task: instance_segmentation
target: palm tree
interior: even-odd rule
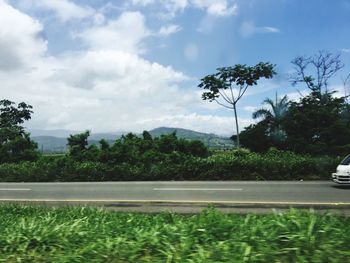
[[[288,108],[288,104],[289,104],[287,95],[283,96],[280,100],[278,97],[276,92],[275,102],[271,98],[266,98],[263,102],[263,104],[267,104],[270,108],[271,109],[262,108],[258,110],[253,113],[253,119],[257,119],[258,118],[263,117],[264,120],[273,121],[278,121],[284,117],[287,112]]]
[[[286,138],[286,132],[282,129],[281,122],[283,118],[287,113],[289,104],[287,95],[283,96],[282,98],[278,98],[276,91],[275,101],[267,97],[263,102],[263,104],[269,105],[269,109],[265,108],[261,108],[253,113],[253,119],[263,118],[262,122],[263,121],[267,122],[269,127],[267,131],[268,136],[271,136],[272,139],[278,141],[284,141]]]

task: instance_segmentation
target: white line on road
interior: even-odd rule
[[[31,191],[31,189],[27,188],[0,188],[0,191]]]
[[[153,188],[154,191],[242,191],[243,189],[218,188]]]

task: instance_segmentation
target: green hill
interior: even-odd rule
[[[214,134],[202,133],[187,129],[179,128],[160,127],[149,131],[153,138],[154,137],[158,137],[163,134],[169,134],[176,131],[176,135],[180,138],[191,140],[199,140],[201,141],[210,148],[219,149],[233,148],[234,146],[233,142],[229,138],[220,136]]]

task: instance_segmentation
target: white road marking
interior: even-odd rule
[[[27,188],[0,188],[0,191],[31,191],[31,189]]]
[[[153,188],[154,191],[242,191],[243,189],[218,188]]]

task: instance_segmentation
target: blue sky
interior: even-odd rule
[[[313,55],[321,49],[340,54],[346,67],[331,80],[331,89],[337,89],[343,94],[341,79],[350,72],[350,0],[150,0],[129,0],[107,1],[83,0],[0,0],[0,62],[1,97],[17,101],[26,101],[34,106],[34,117],[28,124],[29,128],[82,130],[90,128],[93,132],[128,131],[137,132],[162,126],[180,127],[226,135],[233,134],[233,112],[212,103],[202,101],[197,87],[200,78],[215,71],[217,67],[239,64],[254,65],[262,60],[275,64],[278,75],[272,80],[264,81],[249,91],[239,103],[239,121],[242,128],[252,122],[251,115],[266,97],[273,97],[276,92],[280,95],[288,94],[291,99],[298,99],[297,89],[302,92],[307,92],[303,86],[292,87],[287,77],[293,70],[290,60],[299,55]]]

